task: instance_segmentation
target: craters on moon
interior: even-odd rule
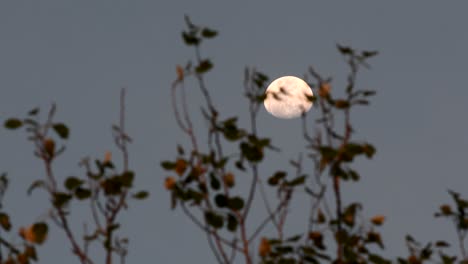
[[[307,97],[313,96],[313,92],[307,83],[303,80],[294,76],[283,76],[273,81],[266,90],[266,98],[264,101],[264,106],[269,113],[278,118],[289,119],[296,118],[302,115],[302,113],[309,111],[312,106],[312,102]]]

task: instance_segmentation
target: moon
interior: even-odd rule
[[[302,113],[309,111],[312,106],[312,102],[306,97],[314,95],[308,84],[303,80],[294,76],[283,76],[273,81],[266,89],[266,98],[264,102],[265,109],[272,115],[278,118],[287,119],[297,118],[302,115]]]

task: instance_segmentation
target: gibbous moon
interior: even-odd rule
[[[264,101],[264,106],[269,113],[278,118],[288,119],[300,117],[303,112],[309,111],[313,103],[306,97],[314,94],[306,82],[297,77],[291,76],[284,76],[273,81],[266,90],[266,98]]]

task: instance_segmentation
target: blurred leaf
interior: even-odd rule
[[[202,32],[201,33],[203,37],[207,38],[211,38],[215,37],[218,33],[217,31],[207,28],[203,28]]]
[[[441,240],[437,241],[436,240],[435,246],[438,247],[450,247],[450,244],[448,242]]]
[[[303,234],[297,234],[299,235],[295,235],[291,237],[290,236],[287,240],[286,238],[286,242],[296,242],[301,239],[302,235]]]
[[[377,215],[371,218],[371,221],[374,225],[378,225],[379,226],[383,224],[385,220],[385,216],[381,215]]]
[[[84,181],[76,177],[68,177],[65,182],[64,185],[66,189],[71,191],[80,186],[84,183]]]
[[[146,191],[140,191],[136,193],[132,196],[132,197],[136,199],[141,200],[146,199],[149,195],[150,194]]]
[[[37,188],[43,188],[47,189],[47,185],[45,181],[43,180],[37,180],[33,182],[28,189],[27,192],[28,195],[31,195],[32,191]]]
[[[235,197],[228,199],[228,207],[233,210],[241,210],[244,206],[244,200],[240,197]]]
[[[367,143],[363,145],[363,151],[368,158],[372,158],[376,151],[375,147],[372,145]]]
[[[176,165],[177,164],[169,161],[164,161],[162,162],[161,163],[161,167],[162,167],[166,170],[171,170],[175,169]]]
[[[362,54],[363,57],[368,58],[378,55],[378,51],[363,51]]]
[[[25,248],[24,254],[29,258],[36,261],[38,260],[36,251],[34,246],[30,245],[26,245]]]
[[[0,225],[5,231],[9,231],[11,228],[11,224],[10,219],[8,214],[0,212]]]
[[[32,231],[34,235],[34,242],[38,244],[42,244],[45,240],[47,236],[48,231],[48,227],[46,223],[42,222],[38,222],[40,223],[35,223],[32,227]]]
[[[227,206],[228,204],[228,198],[223,194],[217,194],[215,197],[215,202],[218,207],[222,208]]]
[[[279,182],[282,179],[287,176],[286,172],[282,171],[279,171],[275,172],[268,180],[268,184],[272,186],[276,186]]]
[[[321,232],[315,231],[311,231],[308,236],[310,240],[312,240],[314,244],[314,246],[322,250],[325,250],[326,248],[324,244],[323,243],[323,236]]]
[[[125,171],[121,176],[121,181],[123,186],[126,187],[132,187],[133,182],[135,175],[134,177],[134,172],[130,171]]]
[[[290,181],[286,184],[291,187],[293,187],[299,185],[304,184],[306,177],[307,176],[303,175],[298,177],[297,177],[291,181]]]
[[[185,32],[182,32],[182,37],[186,45],[191,46],[191,45],[195,45],[195,46],[199,45],[199,44],[201,40],[197,37],[196,37],[194,33],[190,32],[189,33]]]
[[[117,195],[121,193],[122,191],[122,182],[121,177],[117,176],[112,176],[114,177],[108,178],[106,179],[101,182],[101,186],[104,190],[105,195]],[[166,187],[167,185],[167,178],[166,180]]]
[[[366,240],[367,243],[376,243],[382,250],[384,247],[380,234],[376,232],[372,231],[371,231],[369,232],[368,232]]]
[[[28,112],[29,117],[30,116],[34,116],[38,114],[39,112],[39,108],[35,107],[37,108],[34,108]]]
[[[232,232],[235,232],[237,228],[238,224],[238,220],[237,219],[234,215],[230,214],[228,214],[228,220],[227,229]]]
[[[53,194],[53,202],[54,206],[60,208],[66,205],[72,198],[73,197],[69,194],[60,192],[57,192]]]
[[[83,200],[88,198],[91,197],[91,193],[92,195],[91,190],[79,187],[75,189],[75,195],[79,200]]]
[[[11,118],[7,120],[6,120],[4,124],[5,128],[10,129],[16,129],[22,126],[23,124],[24,123],[20,120],[15,118]]]
[[[337,43],[337,48],[341,54],[342,53],[344,55],[349,55],[354,53],[354,52],[350,47],[346,46],[342,46],[338,44]]]
[[[223,217],[211,211],[206,211],[204,215],[205,217],[205,221],[211,226],[218,229],[222,227],[224,222]]]
[[[263,151],[261,147],[257,146],[244,142],[243,141],[240,145],[240,147],[242,154],[248,161],[253,162],[258,162],[262,160],[263,158]]]
[[[372,263],[379,264],[391,264],[392,262],[388,260],[387,260],[380,256],[375,254],[369,254],[369,258],[368,256],[370,262]]]
[[[219,190],[221,186],[220,182],[213,173],[211,173],[209,174],[210,180],[210,186],[215,190]]]
[[[67,139],[69,136],[69,130],[67,126],[65,124],[61,123],[57,123],[53,125],[53,127],[54,131],[63,139]]]
[[[205,73],[206,72],[210,70],[213,66],[213,65],[210,60],[206,59],[207,60],[202,60],[198,66],[196,67],[195,71],[199,74]]]
[[[346,109],[350,107],[350,103],[346,100],[336,100],[335,103],[335,107],[339,109]]]

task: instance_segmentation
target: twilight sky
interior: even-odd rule
[[[383,235],[389,257],[404,254],[404,235],[409,232],[422,241],[455,237],[451,224],[432,217],[439,204],[450,200],[446,190],[450,188],[463,193],[468,182],[466,173],[468,130],[466,119],[468,91],[465,87],[468,58],[467,2],[415,1],[344,1],[339,3],[312,1],[234,1],[229,3],[216,1],[134,1],[114,0],[92,1],[51,0],[36,1],[6,0],[0,3],[0,122],[11,116],[21,116],[33,107],[40,106],[45,110],[53,101],[59,105],[57,119],[66,122],[72,129],[67,151],[57,162],[56,172],[61,178],[82,173],[77,162],[86,155],[102,158],[106,150],[115,151],[109,127],[117,121],[119,89],[127,86],[128,132],[135,139],[130,148],[131,165],[137,173],[136,186],[150,190],[151,198],[144,202],[132,203],[122,217],[123,233],[131,239],[128,263],[144,263],[155,257],[158,263],[214,263],[203,234],[178,210],[170,212],[169,195],[163,188],[163,180],[168,175],[159,168],[160,160],[174,158],[176,143],[189,144],[177,127],[170,108],[169,89],[175,75],[175,66],[195,57],[193,51],[183,45],[180,34],[184,26],[183,14],[188,14],[196,24],[207,25],[220,31],[219,36],[202,47],[202,53],[214,61],[215,69],[207,75],[207,82],[218,107],[225,116],[239,114],[242,124],[247,124],[247,103],[243,96],[242,82],[244,66],[253,66],[273,78],[284,75],[303,76],[309,65],[334,78],[334,90],[344,83],[346,67],[334,46],[337,42],[361,49],[380,50],[380,55],[371,61],[372,69],[361,74],[358,80],[363,88],[375,89],[378,93],[370,107],[358,109],[355,115],[356,138],[373,142],[378,150],[373,160],[358,162],[362,178],[358,184],[344,186],[344,200],[363,202],[366,215],[385,214],[387,218]],[[0,171],[9,172],[11,185],[4,200],[17,228],[47,215],[47,196],[40,190],[26,197],[26,189],[33,180],[44,177],[42,164],[33,157],[30,143],[25,141],[25,135],[0,129]],[[299,120],[281,120],[273,118],[263,108],[259,115],[259,131],[284,150],[266,163],[266,171],[279,169],[303,150]],[[75,259],[69,261],[69,247],[62,232],[53,227],[48,241],[38,252],[42,263],[78,263]],[[202,98],[192,82],[190,106],[196,114]],[[299,200],[290,224],[305,224]],[[76,230],[81,230],[83,221],[76,221]],[[87,212],[78,206],[75,214]],[[197,122],[201,132],[205,123]],[[315,109],[308,115],[313,121]]]

